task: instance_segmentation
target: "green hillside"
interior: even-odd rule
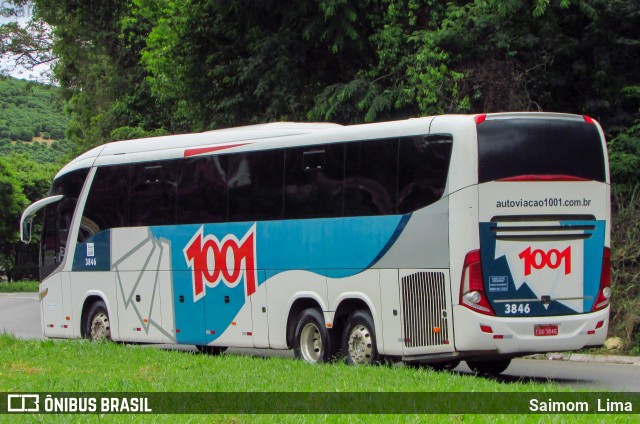
[[[43,164],[59,163],[65,159],[71,150],[71,145],[63,139],[67,124],[67,118],[63,110],[63,102],[59,95],[59,87],[7,77],[0,77],[0,156],[7,157],[17,154],[24,154],[33,161]]]
[[[63,112],[63,101],[58,97],[58,87],[28,81],[20,80],[8,77],[0,77],[0,139],[31,142],[35,136],[40,138],[58,140],[63,138],[67,123],[67,119]]]

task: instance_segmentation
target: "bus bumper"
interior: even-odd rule
[[[600,311],[585,314],[549,317],[499,317],[483,315],[470,310],[464,306],[456,305],[454,311],[455,344],[456,350],[461,352],[468,351],[489,350],[499,354],[527,353],[577,350],[582,348],[602,345],[606,339],[609,321],[609,306]],[[541,329],[548,329],[551,331],[538,331]],[[550,333],[547,335],[539,335],[542,333]]]

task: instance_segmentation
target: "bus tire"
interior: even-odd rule
[[[333,342],[331,335],[324,323],[324,318],[321,312],[314,308],[309,308],[302,311],[299,316],[294,335],[294,355],[296,359],[300,359],[310,363],[318,363],[330,361],[335,350],[335,342]]]
[[[205,354],[213,356],[217,356],[221,354],[226,351],[227,347],[210,346],[206,345],[196,345],[197,350],[202,353]]]
[[[342,354],[345,358],[345,362],[350,365],[366,365],[378,363],[379,356],[377,351],[375,329],[372,318],[369,312],[364,310],[359,310],[352,313],[348,318],[344,327],[342,338]]]
[[[466,360],[467,364],[472,371],[476,374],[482,375],[495,376],[503,372],[507,369],[511,362],[511,358],[502,359],[496,359],[484,361],[478,361]]]
[[[108,312],[105,304],[101,299],[92,304],[88,311],[84,325],[85,325],[85,337],[90,340],[101,342],[111,340],[110,323]]]

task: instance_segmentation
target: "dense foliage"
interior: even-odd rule
[[[0,201],[2,205],[0,216],[0,274],[4,274],[10,281],[28,278],[33,279],[38,278],[38,252],[40,225],[34,225],[34,236],[31,244],[25,244],[19,241],[19,220],[23,210],[31,203],[44,197],[50,188],[52,179],[59,166],[59,162],[39,163],[32,160],[28,154],[13,153],[7,157],[0,157]]]
[[[456,1],[416,0],[322,0],[302,2],[239,0],[218,1],[124,0],[101,2],[90,0],[34,0],[37,11],[35,20],[25,28],[0,26],[0,52],[17,54],[29,62],[55,61],[54,74],[60,86],[69,121],[66,136],[73,148],[83,150],[110,140],[195,131],[278,120],[309,120],[355,123],[442,113],[469,113],[518,110],[541,110],[587,114],[600,120],[608,138],[617,222],[639,222],[632,194],[640,179],[640,72],[636,64],[640,53],[640,3],[634,0],[478,0]],[[615,269],[637,269],[640,259],[632,248],[637,238],[613,237],[614,257],[637,268],[613,265]],[[21,127],[22,138],[42,132],[60,135],[46,120],[35,119]],[[613,275],[622,292],[639,284],[637,272]],[[634,319],[614,315],[619,322]],[[632,314],[627,308],[619,313]]]
[[[631,0],[530,0],[441,2],[433,0],[322,0],[311,2],[233,0],[222,2],[144,0],[103,2],[52,0],[36,0],[39,16],[53,27],[53,51],[58,58],[55,73],[63,88],[71,116],[69,135],[91,146],[111,139],[113,130],[122,127],[183,132],[277,120],[316,120],[352,123],[448,112],[467,112],[507,110],[545,110],[589,114],[599,119],[611,136],[633,125],[640,116],[640,79],[634,61],[640,51],[637,29],[640,23],[640,5]]]

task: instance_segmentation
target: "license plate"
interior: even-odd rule
[[[558,335],[558,325],[554,324],[547,324],[545,325],[534,325],[534,336],[554,336]]]

